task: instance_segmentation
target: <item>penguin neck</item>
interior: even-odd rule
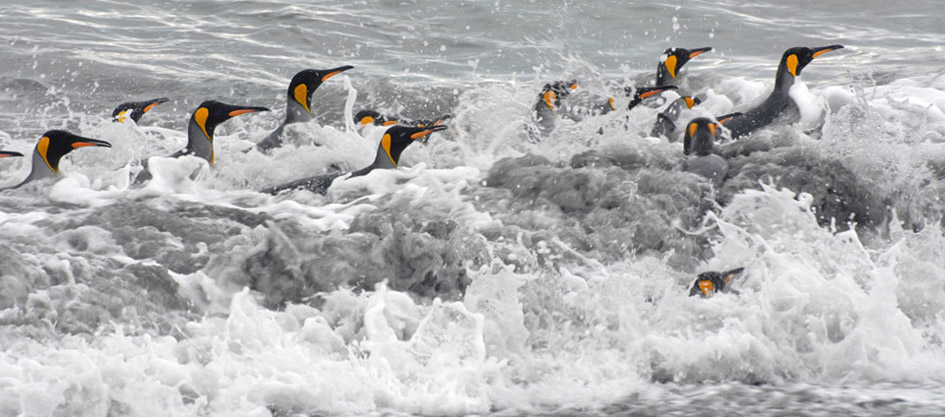
[[[553,120],[555,117],[555,111],[550,107],[540,98],[535,107],[535,112],[536,118],[539,122],[543,120]],[[554,104],[557,105],[557,103]]]
[[[665,85],[670,84],[674,81],[662,63],[658,67],[656,79],[656,86],[661,86]]]
[[[290,94],[287,100],[286,113],[286,119],[284,124],[301,123],[308,122],[314,119],[311,113],[308,111]]]
[[[697,135],[694,139],[692,146],[692,153],[696,156],[707,156],[712,154],[713,146],[713,140],[706,135]]]
[[[392,146],[390,154],[389,156],[383,146],[378,146],[377,153],[374,161],[371,166],[380,169],[395,169],[399,163],[399,159],[403,149],[398,149]]]
[[[32,165],[30,174],[19,184],[13,188],[19,187],[33,181],[45,178],[52,178],[58,176],[59,157],[52,161],[52,167],[46,161],[40,154],[38,150],[34,150],[32,160]]]
[[[787,96],[791,87],[794,85],[796,77],[787,70],[786,65],[780,65],[776,75],[776,81],[774,89],[772,95],[776,94],[780,94]]]
[[[188,129],[188,144],[186,149],[186,153],[200,157],[206,160],[212,164],[214,157],[214,152],[212,140],[213,134],[213,127],[208,128],[205,136],[203,129],[191,118]]]

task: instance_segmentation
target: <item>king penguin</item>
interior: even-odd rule
[[[125,123],[129,118],[136,123],[140,120],[142,116],[151,110],[159,104],[167,102],[169,99],[165,97],[157,98],[143,101],[122,103],[115,108],[112,114],[113,121],[121,123]]]
[[[57,177],[59,173],[59,165],[61,158],[73,150],[78,148],[91,146],[100,147],[112,147],[109,142],[79,136],[63,130],[50,130],[43,134],[34,149],[31,172],[22,182],[15,186],[3,189],[13,189],[18,188],[28,183],[45,178]],[[14,156],[23,156],[13,151]]]
[[[363,176],[376,169],[392,169],[397,168],[401,154],[414,140],[421,139],[434,132],[447,129],[446,125],[441,125],[422,127],[415,127],[399,125],[394,125],[387,130],[380,142],[374,162],[368,166],[351,173],[349,177]],[[316,193],[324,194],[335,179],[343,175],[342,173],[331,173],[298,180],[285,184],[263,190],[262,192],[274,195],[287,190],[304,189]]]
[[[704,177],[712,181],[716,187],[720,186],[724,181],[729,169],[729,164],[724,158],[714,152],[715,142],[718,138],[720,133],[719,123],[725,123],[741,114],[735,113],[719,117],[717,123],[705,117],[701,117],[691,120],[685,129],[683,147],[683,155],[693,155],[683,163],[683,171],[690,172]]]
[[[680,70],[688,61],[705,52],[712,50],[712,47],[708,47],[693,49],[677,48],[676,47],[666,49],[659,59],[656,78],[656,86],[660,86],[674,83]]]
[[[215,127],[233,117],[248,113],[270,110],[264,107],[232,105],[213,100],[203,101],[192,114],[188,126],[188,143],[185,149],[175,153],[170,157],[177,157],[185,155],[193,155],[203,158],[213,165],[215,158],[213,143]]]
[[[540,135],[544,136],[554,130],[557,116],[556,111],[560,105],[562,100],[566,99],[577,87],[577,83],[575,79],[568,81],[558,81],[545,84],[540,93],[537,103],[535,104],[533,113]]]
[[[783,112],[793,102],[788,93],[795,82],[796,77],[800,76],[802,70],[814,59],[827,52],[843,48],[842,44],[813,48],[805,47],[794,47],[785,51],[778,66],[774,89],[767,99],[758,106],[745,112],[739,117],[735,118],[725,125],[731,132],[732,140],[749,134],[757,129],[769,124]]]
[[[715,294],[715,293],[728,291],[738,294],[734,290],[730,290],[729,286],[732,280],[742,274],[745,268],[742,267],[723,272],[711,271],[700,273],[694,282],[690,290],[689,296],[694,296],[699,295],[704,298]]]
[[[256,149],[267,154],[272,149],[282,146],[285,126],[295,123],[308,122],[313,119],[312,110],[312,95],[319,86],[330,78],[340,73],[355,68],[351,66],[343,66],[336,68],[324,70],[308,69],[299,72],[292,78],[287,89],[286,112],[286,118],[282,125],[272,132],[256,145]]]
[[[650,133],[650,136],[657,137],[664,136],[672,142],[678,139],[676,132],[676,122],[684,108],[691,109],[695,106],[701,103],[702,99],[689,96],[683,96],[673,101],[661,112],[657,116],[657,120],[653,128]]]
[[[373,110],[361,110],[354,117],[356,125],[363,130],[367,126],[387,127],[398,124],[403,126],[418,127],[436,126],[453,117],[449,114],[444,114],[432,119],[422,119],[414,120],[405,118],[389,116]],[[429,136],[422,137],[422,143],[426,146]]]

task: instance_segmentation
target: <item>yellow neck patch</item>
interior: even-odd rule
[[[212,137],[208,133],[206,127],[206,122],[208,118],[209,114],[209,110],[205,107],[201,107],[196,110],[193,117],[195,121],[202,130],[208,140],[212,141]]]
[[[667,71],[672,78],[676,79],[676,73],[677,57],[674,55],[670,55],[665,59],[664,65]]]
[[[391,143],[392,139],[390,134],[385,134],[382,139],[381,144],[387,155],[394,166],[397,167],[397,163],[394,159],[391,154]]]
[[[617,110],[614,104],[614,98],[609,98],[608,100],[608,104],[612,111],[613,110]]]
[[[788,56],[786,60],[786,65],[788,70],[792,75],[796,77],[797,73],[798,59],[796,55],[792,54],[793,55]]]
[[[307,102],[307,86],[304,84],[300,84],[295,88],[294,93],[294,97],[297,102],[303,106],[307,112],[311,113],[309,106]]]
[[[711,281],[707,280],[699,281],[699,285],[700,289],[704,295],[707,295],[714,290],[714,285]]]
[[[38,141],[36,149],[37,151],[46,163],[47,165],[53,172],[58,173],[58,170],[51,165],[48,159],[47,155],[48,149],[50,142],[50,138],[45,136]]]
[[[557,94],[553,91],[546,91],[543,97],[543,100],[547,107],[553,110],[555,109],[555,102],[557,98]]]

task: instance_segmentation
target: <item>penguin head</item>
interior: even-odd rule
[[[676,79],[678,72],[688,61],[705,52],[712,50],[711,46],[697,49],[673,48],[666,49],[660,59],[658,66],[657,81],[657,85],[671,82]]]
[[[448,126],[440,125],[421,127],[416,127],[399,125],[395,125],[388,129],[383,136],[379,146],[385,153],[395,168],[398,165],[400,156],[407,147],[416,140],[422,140],[428,135],[434,132],[439,131],[446,130]]]
[[[242,114],[260,111],[269,111],[269,109],[264,107],[231,105],[214,100],[203,101],[193,113],[191,119],[191,123],[199,127],[207,139],[212,142],[214,133],[215,127],[231,118]]]
[[[699,274],[690,293],[690,296],[699,294],[704,298],[718,292],[724,291],[728,287],[732,280],[736,278],[743,272],[745,268],[741,267],[732,270],[721,272],[710,271]]]
[[[165,97],[162,97],[144,101],[123,103],[116,107],[112,113],[113,121],[123,123],[129,118],[137,123],[143,115],[158,105],[168,101],[169,99]]]
[[[58,173],[61,158],[73,150],[78,148],[91,146],[102,147],[112,147],[109,142],[79,136],[63,130],[50,130],[43,135],[38,142],[35,148],[35,153],[44,160],[46,164],[53,172]]]
[[[791,75],[791,79],[800,75],[802,70],[815,58],[827,52],[843,48],[840,44],[814,48],[804,47],[796,47],[790,48],[784,52],[778,70],[779,73],[778,78],[779,82],[783,76]]]
[[[21,157],[24,155],[18,152],[10,151],[0,150],[0,158],[11,157]]]
[[[398,123],[397,120],[390,119],[386,116],[376,111],[370,110],[363,110],[354,115],[355,123],[359,126],[365,126],[371,124],[378,126],[390,126]]]
[[[664,86],[650,87],[625,87],[624,91],[628,97],[632,97],[628,106],[628,110],[632,109],[646,99],[655,96],[664,91],[677,89],[677,87],[673,85],[662,85]]]
[[[343,66],[341,67],[323,70],[307,69],[299,72],[291,79],[287,92],[289,101],[299,104],[306,112],[311,113],[311,97],[315,90],[324,82],[335,75],[353,68],[353,66]]]
[[[692,109],[695,105],[701,104],[702,100],[701,99],[697,97],[688,96],[679,97],[681,101],[682,99],[688,109]]]
[[[685,126],[683,155],[689,155],[692,153],[699,156],[706,156],[712,153],[712,149],[720,131],[719,124],[708,118],[700,117],[692,120]]]
[[[576,80],[571,80],[569,81],[557,81],[545,84],[540,94],[540,98],[549,109],[555,110],[560,101],[570,95],[571,92],[577,88],[577,84]]]

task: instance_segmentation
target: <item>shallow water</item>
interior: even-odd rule
[[[685,3],[493,1],[450,4],[434,1],[349,2],[160,0],[143,5],[112,1],[13,3],[0,8],[0,148],[29,154],[44,130],[62,128],[113,143],[112,149],[82,148],[63,159],[61,179],[0,193],[0,415],[609,415],[941,415],[945,358],[945,202],[945,69],[943,14],[934,2],[724,2],[690,1]],[[546,81],[577,78],[582,95],[618,96],[623,86],[650,83],[659,54],[669,46],[716,48],[685,65],[679,87],[706,100],[682,117],[713,116],[746,109],[769,93],[780,54],[788,47],[838,44],[846,46],[811,62],[792,94],[799,108],[746,140],[722,145],[734,172],[720,189],[680,170],[681,144],[647,136],[659,110],[655,104],[575,121],[561,119],[554,133],[535,144],[526,132],[538,91]],[[449,130],[405,151],[400,168],[338,182],[323,196],[300,192],[273,197],[253,191],[337,167],[354,170],[371,162],[380,132],[357,133],[343,120],[364,107],[417,119],[450,112]],[[268,107],[274,111],[236,117],[217,128],[215,167],[195,158],[149,160],[154,179],[143,187],[129,186],[129,177],[148,157],[168,155],[184,146],[188,114],[204,99]],[[244,152],[282,122],[287,81],[300,69],[356,66],[322,85],[315,94],[317,122],[292,127],[291,144],[270,156]],[[697,272],[746,267],[730,292],[705,299],[687,297]],[[161,96],[170,97],[133,126],[107,120],[115,104]],[[31,169],[28,158],[2,158],[0,186],[15,184]]]

